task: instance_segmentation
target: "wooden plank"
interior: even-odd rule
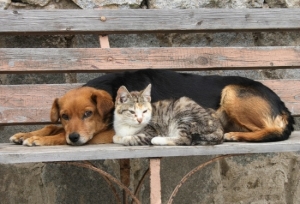
[[[49,115],[51,106],[54,99],[63,95],[66,91],[79,86],[83,84],[49,84],[51,85],[43,84],[37,84],[33,85],[0,85],[0,124],[29,123],[49,123]],[[263,83],[272,89],[280,96],[292,113],[294,115],[300,115],[300,80],[264,80]]]
[[[300,81],[298,80],[285,80],[281,79],[283,80],[262,80],[261,82],[265,85],[272,89],[282,100],[294,116],[299,116],[300,114]]]
[[[160,175],[161,163],[161,158],[150,158],[149,166],[150,170],[150,204],[161,204],[161,179]]]
[[[110,48],[110,45],[109,40],[107,35],[102,35],[104,36],[100,35],[99,38],[100,47],[103,48]]]
[[[101,34],[124,33],[149,33],[154,32],[158,33],[185,32],[218,32],[255,31],[300,30],[300,8],[281,9],[273,8],[271,9],[168,9],[150,9],[102,10],[5,10],[0,12],[0,33],[5,34],[22,34],[26,35],[31,34],[62,34],[87,33]]]
[[[53,84],[49,85],[45,84],[36,84],[32,85],[0,85],[0,124],[28,123],[50,123],[50,110],[52,106],[54,99],[63,95],[67,91],[73,88],[80,86],[82,84]]]
[[[278,142],[256,143],[230,142],[226,142],[220,145],[212,146],[128,146],[124,146],[116,144],[103,144],[95,145],[73,146],[64,145],[62,146],[47,146],[29,147],[7,143],[0,143],[0,163],[4,164],[13,163],[45,162],[62,161],[100,160],[111,159],[141,158],[170,157],[185,156],[208,155],[240,154],[251,153],[261,153],[284,152],[299,152],[300,146],[300,131],[296,132],[293,132],[290,139]]]
[[[160,69],[187,70],[199,69],[204,70],[225,69],[229,70],[234,69],[295,68],[300,68],[300,47],[290,46],[286,47],[222,47],[180,48],[85,48],[41,48],[37,49],[27,48],[0,48],[0,73],[39,72],[100,72],[98,71],[107,72],[125,70],[134,70],[147,68]]]

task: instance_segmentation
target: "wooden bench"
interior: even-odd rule
[[[109,48],[107,37],[100,37],[101,48],[0,48],[0,74],[39,73],[58,73],[107,72],[142,69],[147,68],[181,70],[187,71],[216,70],[273,69],[291,69],[300,67],[300,47],[285,46],[269,47],[181,47]],[[36,10],[7,10],[0,12],[0,34],[11,35],[39,35],[58,34],[62,35],[91,34],[107,35],[112,34],[148,33],[188,33],[211,32],[227,32],[290,31],[300,30],[300,9],[241,9],[237,10],[223,9],[204,9],[190,10]],[[0,143],[0,163],[6,164],[11,163],[46,162],[119,159],[129,165],[126,159],[135,158],[150,158],[151,182],[151,203],[161,203],[159,166],[161,157],[168,157],[202,155],[223,155],[216,159],[231,155],[254,153],[285,152],[300,151],[300,132],[295,131],[289,140],[278,142],[256,144],[250,143],[225,143],[217,146],[165,147],[139,146],[127,147],[114,144],[96,145],[87,145],[78,147],[68,146],[27,147],[8,143]],[[49,112],[53,99],[62,95],[67,91],[82,84],[30,84],[26,85],[0,85],[0,125],[10,125],[45,124],[50,123]],[[262,81],[280,96],[295,117],[300,113],[300,80],[283,80],[266,80]],[[126,184],[121,178],[126,193],[130,194],[126,188]],[[75,163],[82,166],[88,163]],[[173,193],[169,201],[172,202]]]

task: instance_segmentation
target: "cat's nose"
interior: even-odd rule
[[[141,123],[143,119],[141,118],[137,118],[137,120],[140,124]]]

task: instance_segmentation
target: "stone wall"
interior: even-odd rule
[[[191,177],[182,187],[175,198],[174,203],[213,203],[236,204],[244,203],[261,204],[265,203],[280,204],[289,204],[300,203],[300,191],[299,154],[295,153],[257,154],[224,159],[208,166]],[[107,185],[105,180],[95,172],[77,167],[54,163],[50,164],[37,163],[33,164],[0,165],[0,203],[50,203],[116,203],[112,192]],[[164,9],[210,8],[253,8],[257,9],[280,8],[294,8],[300,6],[300,0],[172,0],[63,0],[0,0],[0,9],[91,9],[99,7],[110,9],[145,9],[149,8]],[[295,46],[300,45],[300,34],[296,32],[261,32],[249,33],[170,34],[154,34],[110,35],[110,43],[112,47],[143,47],[160,46],[164,47],[187,46],[272,46],[280,45]],[[100,47],[96,36],[92,35],[60,36],[50,36],[31,37],[23,36],[0,36],[0,47]],[[162,159],[162,183],[163,203],[165,203],[174,188],[183,176],[191,169],[211,158],[209,155],[200,157],[168,158]],[[96,74],[26,74],[18,75],[10,74],[8,75],[0,75],[0,84],[47,83],[84,82],[94,77]],[[263,79],[300,78],[300,69],[286,70],[280,70],[218,71],[205,71],[200,74],[240,75],[255,79]],[[132,175],[133,180],[130,187],[135,188],[148,166],[147,159],[132,159],[131,164]],[[0,142],[8,142],[8,138],[16,132],[33,130],[41,126],[21,126],[15,127],[1,126]],[[114,160],[94,161],[95,165],[118,177],[118,162]],[[141,190],[140,197],[144,203],[149,203],[149,185],[147,181]],[[299,118],[295,128],[299,129]]]

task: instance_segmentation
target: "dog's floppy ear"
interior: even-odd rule
[[[93,92],[92,97],[92,99],[95,103],[96,101],[97,109],[99,113],[102,118],[106,116],[107,114],[111,112],[111,111],[114,107],[114,105],[111,95],[106,92],[101,90],[97,90]]]
[[[60,99],[56,98],[53,102],[50,115],[50,118],[52,122],[58,122],[59,118],[59,109],[58,100]]]

